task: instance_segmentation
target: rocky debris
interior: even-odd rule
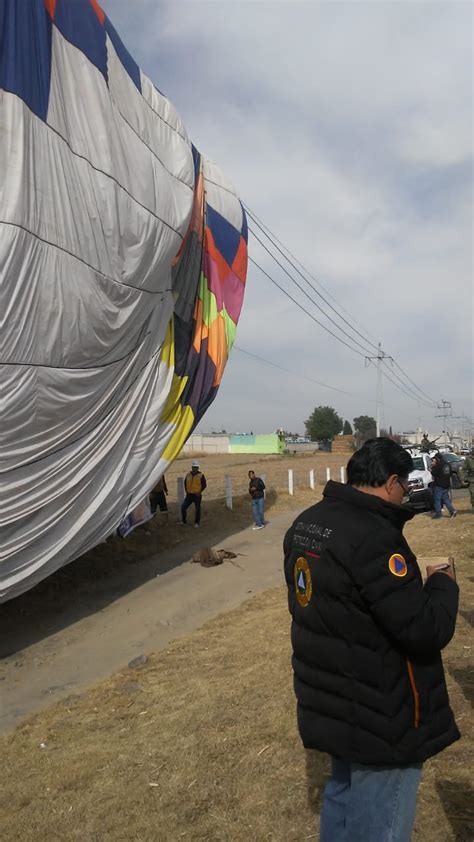
[[[128,663],[128,667],[131,668],[138,668],[146,664],[148,660],[147,656],[143,654],[140,654],[134,658]]]
[[[122,691],[127,694],[132,694],[138,692],[143,689],[143,685],[136,681],[130,681],[123,685]]]

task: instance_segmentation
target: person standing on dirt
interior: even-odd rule
[[[182,519],[181,523],[186,526],[187,520],[187,510],[193,503],[195,507],[195,518],[194,527],[198,528],[200,524],[201,512],[201,506],[202,494],[207,486],[206,478],[202,472],[200,472],[200,467],[198,461],[193,461],[190,472],[185,476],[185,489],[186,495],[181,508]]]
[[[262,479],[256,476],[254,470],[249,470],[248,474],[249,482],[249,491],[252,501],[251,503],[252,507],[255,524],[253,528],[255,530],[259,530],[265,527],[264,512],[264,505],[265,501],[264,497],[265,485]]]
[[[416,559],[403,535],[403,526],[414,514],[402,505],[413,463],[408,452],[390,439],[378,438],[367,441],[351,458],[347,466],[347,485],[329,480],[323,492],[323,500],[300,514],[284,538],[285,573],[292,624],[293,667],[299,731],[305,747],[328,753],[332,759],[331,774],[325,790],[321,814],[320,842],[409,842],[423,762],[460,738],[449,702],[440,652],[454,635],[459,593],[452,568],[431,574],[424,585]]]
[[[450,465],[443,458],[439,452],[433,457],[431,471],[434,481],[433,493],[435,514],[434,512],[433,519],[438,519],[442,518],[442,507],[446,506],[451,518],[456,517],[457,511],[453,506],[449,495],[449,491],[451,483],[451,472]]]
[[[161,513],[168,513],[168,508],[166,498],[168,494],[168,490],[166,482],[165,475],[163,474],[150,493],[150,507],[152,515],[155,515],[158,507]]]
[[[462,474],[464,482],[468,483],[470,496],[471,506],[474,510],[474,448],[471,448],[470,454],[466,458],[462,470]]]

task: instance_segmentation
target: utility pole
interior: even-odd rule
[[[392,357],[384,353],[381,348],[381,344],[379,341],[378,346],[378,354],[375,356],[365,356],[366,364],[371,362],[377,359],[377,378],[376,401],[376,436],[380,437],[380,429],[381,409],[383,400],[382,393],[382,374],[381,365],[383,360],[386,359],[393,361]]]
[[[446,449],[447,443],[447,439],[446,420],[447,416],[452,414],[452,404],[448,401],[442,400],[440,405],[437,406],[438,409],[442,410],[442,415],[434,415],[438,418],[443,418],[444,445]]]
[[[460,432],[461,440],[461,447],[463,447],[465,439],[466,425],[469,425],[469,421],[470,421],[469,417],[465,415],[463,409],[462,411],[463,415],[459,416],[452,416],[453,420],[457,420],[461,422]],[[466,438],[467,441],[467,435]]]

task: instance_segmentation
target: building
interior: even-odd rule
[[[444,431],[432,432],[426,431],[429,442],[434,441],[437,447],[443,448],[445,445],[455,451],[460,450],[464,445],[464,440],[458,431]],[[400,434],[403,442],[412,445],[420,445],[425,431],[419,426],[416,431],[403,432]]]
[[[222,434],[216,434],[192,434],[188,439],[182,449],[183,453],[215,454],[220,453],[229,453],[229,436]]]
[[[206,454],[222,453],[275,454],[283,454],[286,448],[286,444],[283,436],[277,433],[263,434],[232,434],[228,435],[218,434],[194,434],[190,436],[183,448],[182,452]]]

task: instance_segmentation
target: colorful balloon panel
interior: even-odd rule
[[[109,536],[139,504],[176,456],[217,393],[233,342],[242,305],[247,267],[247,225],[240,200],[217,166],[196,151],[173,104],[147,79],[126,49],[97,0],[0,0],[0,209],[0,370],[1,404],[0,461],[0,602],[15,596]]]

